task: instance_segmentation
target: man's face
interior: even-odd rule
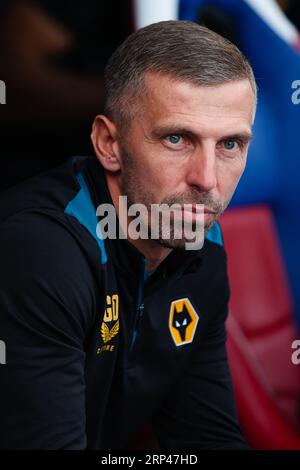
[[[254,109],[254,98],[252,89],[248,79],[215,86],[198,86],[185,82],[174,81],[169,77],[156,74],[148,74],[146,78],[146,92],[142,102],[140,111],[133,120],[125,138],[119,141],[122,159],[122,166],[120,180],[121,193],[128,196],[128,204],[143,203],[150,209],[151,204],[201,204],[205,205],[204,228],[206,233],[221,215],[229,203],[245,167]],[[172,234],[169,240],[157,240],[162,245],[171,248],[183,248],[186,239],[174,240]],[[164,228],[160,228],[161,235]]]

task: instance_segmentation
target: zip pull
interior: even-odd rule
[[[142,303],[139,307],[139,318],[141,318],[143,314],[144,308],[144,303]]]

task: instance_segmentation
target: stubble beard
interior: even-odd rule
[[[121,181],[121,191],[122,195],[127,196],[127,201],[128,207],[137,203],[145,205],[150,215],[151,213],[151,205],[155,203],[155,195],[144,186],[142,181],[137,178],[136,165],[135,167],[134,158],[123,149],[121,153],[123,165]],[[200,193],[196,190],[192,190],[188,193],[182,194],[174,193],[170,196],[159,202],[159,204],[166,204],[170,206],[174,204],[190,204],[203,204],[211,210],[215,212],[212,216],[210,221],[204,222],[204,236],[206,235],[215,222],[219,218],[226,208],[229,203],[224,204],[214,201],[209,193]],[[182,237],[178,240],[175,235],[178,231],[178,225],[176,228],[172,220],[168,229],[163,225],[161,217],[158,232],[158,238],[153,239],[151,236],[151,221],[149,216],[148,220],[143,221],[144,228],[148,233],[148,238],[164,247],[174,249],[185,249],[187,243],[194,242],[190,235],[186,236],[182,229]],[[191,223],[189,229],[194,235],[197,228],[196,223]],[[168,231],[168,238],[166,238],[166,231]]]

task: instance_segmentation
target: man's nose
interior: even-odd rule
[[[187,177],[187,183],[191,186],[197,187],[201,191],[207,192],[213,190],[217,185],[216,164],[215,145],[207,145],[202,147],[196,152],[195,152],[189,163],[189,169]]]

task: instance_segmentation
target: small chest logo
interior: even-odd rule
[[[113,296],[107,295],[106,298],[106,306],[103,319],[100,330],[102,339],[104,343],[102,347],[97,349],[97,354],[101,353],[105,351],[114,351],[114,345],[108,344],[119,332],[119,298],[118,294],[111,295]]]
[[[193,341],[194,336],[199,318],[199,317],[191,303],[188,298],[183,298],[172,302],[171,304],[169,318],[169,328],[174,342],[176,346],[179,346],[190,343]]]

